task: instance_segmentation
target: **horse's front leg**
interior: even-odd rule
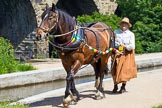
[[[66,86],[65,95],[63,102],[64,106],[68,106],[69,105],[71,101],[77,101],[79,98],[79,94],[77,90],[76,89],[74,81],[74,76],[78,70],[81,66],[81,62],[78,60],[74,63],[75,64],[71,66],[71,68],[70,72],[67,72],[66,82]]]

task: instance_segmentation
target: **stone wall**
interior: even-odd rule
[[[114,12],[116,8],[117,4],[116,5],[115,0],[1,0],[0,3],[0,36],[6,37],[7,38],[11,40],[12,44],[16,47],[25,37],[37,27],[37,23],[39,26],[40,21],[41,21],[40,17],[45,8],[46,3],[47,3],[51,6],[52,3],[55,3],[57,7],[63,9],[69,13],[70,14],[74,16],[85,14],[92,14],[93,11],[98,11],[105,14],[109,14]],[[32,6],[31,4],[32,2]]]
[[[48,5],[51,6],[53,2],[57,7],[58,8],[63,10],[70,14],[71,16],[75,16],[86,14],[90,15],[95,11],[105,14],[111,14],[115,12],[117,5],[115,2],[115,0],[65,0],[67,1],[63,0],[31,0],[31,2],[35,10],[38,26],[40,25],[41,19],[41,15],[45,9],[46,8],[46,4],[50,4]],[[48,46],[47,42],[45,40],[44,44],[43,42],[37,42],[35,43],[37,47],[37,56],[39,58],[38,56],[47,57],[47,53],[50,53]],[[48,54],[50,55],[52,54]]]
[[[56,4],[58,0],[30,0],[32,4],[35,11],[36,16],[38,25],[40,24],[41,20],[41,15],[45,9],[46,5],[46,3],[50,5],[48,6],[51,6],[53,2],[54,3]]]
[[[23,55],[26,56],[26,52],[30,57],[34,57],[30,55],[34,52],[38,52],[41,55],[45,55],[45,57],[47,57],[48,49],[48,44],[45,44],[42,49],[42,42],[41,44],[33,40],[33,36],[28,35],[35,29],[38,27],[41,21],[41,17],[40,19],[42,13],[45,9],[47,2],[51,7],[52,3],[55,3],[58,8],[63,9],[63,10],[68,12],[70,15],[75,16],[86,14],[90,15],[95,11],[97,11],[104,14],[109,14],[114,13],[115,10],[117,5],[114,0],[1,0],[0,3],[0,36],[2,36],[10,40],[11,42],[18,51],[17,52],[19,58],[22,58],[19,56]],[[37,47],[33,49],[33,43]]]
[[[30,0],[1,0],[0,3],[0,36],[2,36],[10,40],[14,47],[17,47],[24,38],[31,32],[37,27],[37,23],[34,10],[31,4]]]
[[[66,11],[70,14],[70,15],[75,16],[86,14],[90,15],[95,11],[97,11],[104,14],[113,14],[115,11],[117,7],[117,5],[116,0],[74,0],[76,1],[72,0],[65,0],[67,1],[63,0],[31,0],[31,2],[35,10],[38,23],[39,26],[41,20],[40,17],[45,8],[47,2],[47,5],[48,3],[50,7],[52,3],[56,4],[57,7]]]
[[[115,11],[117,7],[117,5],[116,0],[94,0],[98,8],[100,13],[107,14],[113,14]]]

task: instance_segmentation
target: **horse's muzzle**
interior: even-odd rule
[[[37,42],[38,41],[42,39],[41,36],[42,38],[41,34],[37,34],[36,37]]]
[[[48,33],[44,32],[43,30],[38,28],[36,31],[36,39],[37,41],[41,40],[45,38],[46,39]]]

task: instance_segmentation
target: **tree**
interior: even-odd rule
[[[116,15],[112,14],[113,15],[107,15],[101,14],[97,12],[95,12],[91,15],[85,15],[79,16],[77,17],[77,21],[81,23],[81,24],[91,22],[96,22],[100,21],[105,23],[111,28],[114,30],[118,28],[119,26],[117,23],[122,19]]]
[[[135,34],[136,38],[136,51],[137,53],[152,52],[158,52],[162,51],[162,30],[161,32],[162,28],[162,6],[160,2],[160,0],[122,0],[117,0],[118,5],[118,9],[119,9],[121,13],[121,17],[127,16],[130,20],[133,25],[133,27],[132,29]]]

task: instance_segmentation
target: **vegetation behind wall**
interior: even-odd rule
[[[146,53],[157,52],[161,52],[162,50],[162,7],[161,0],[122,0],[117,0],[118,6],[118,16],[122,17],[127,16],[130,20],[133,25],[132,31],[135,33],[136,39],[136,52],[139,53]]]
[[[4,74],[13,72],[18,71],[22,71],[33,70],[36,69],[32,66],[27,64],[18,63],[15,59],[14,53],[14,49],[12,45],[9,40],[5,39],[2,37],[0,37],[0,74]]]

